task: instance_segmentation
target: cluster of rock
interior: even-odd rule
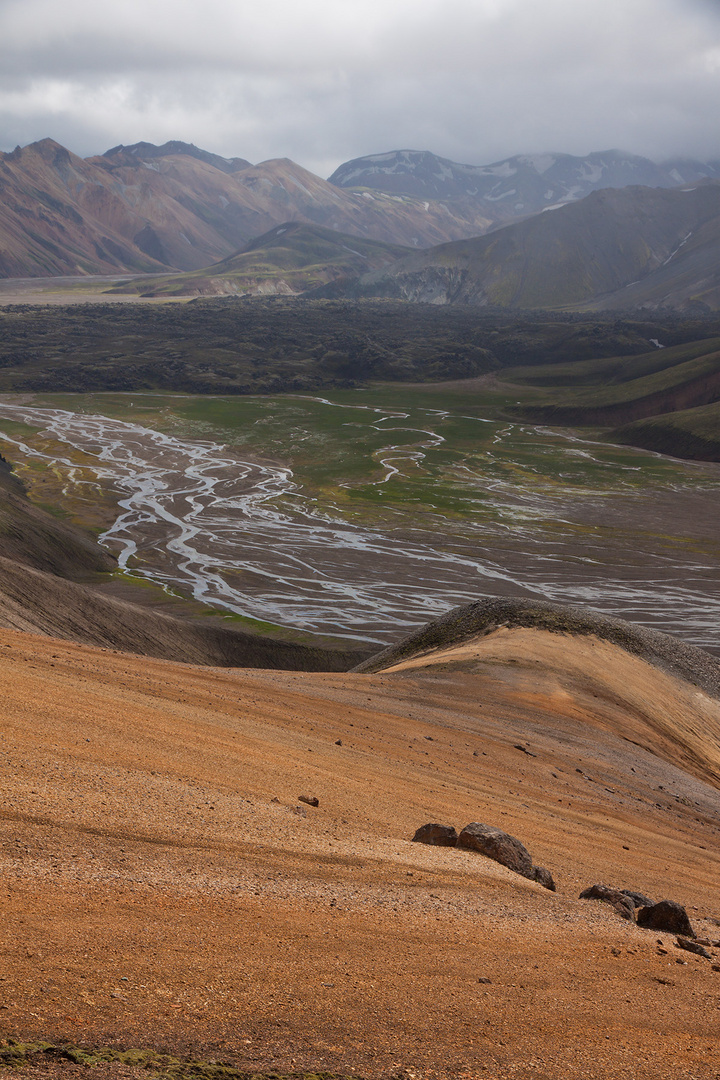
[[[677,934],[676,944],[682,949],[712,960],[711,955],[696,938],[696,934],[691,924],[685,908],[678,903],[668,900],[662,900],[657,903],[641,893],[626,889],[618,889],[598,883],[583,890],[580,895],[580,899],[595,899],[607,903],[622,917],[646,929]]]
[[[665,900],[656,903],[642,893],[626,889],[619,889],[598,883],[583,890],[580,894],[580,899],[595,899],[607,903],[622,917],[630,921],[635,921],[639,926],[649,929],[679,934],[694,939],[695,935],[685,908],[676,902]]]
[[[418,829],[412,839],[416,842],[437,846],[454,847],[475,851],[503,865],[531,881],[535,881],[552,891],[557,890],[551,874],[546,868],[534,865],[527,849],[518,839],[499,829],[482,823],[471,822],[458,834],[454,827],[433,823],[426,824]]]

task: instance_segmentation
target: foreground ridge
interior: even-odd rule
[[[463,606],[457,607],[352,669],[356,672],[373,673],[432,650],[446,648],[495,631],[500,627],[518,627],[579,635],[594,635],[670,673],[693,683],[714,697],[720,697],[720,660],[698,647],[684,642],[670,635],[602,614],[590,608],[547,601],[488,597]]]

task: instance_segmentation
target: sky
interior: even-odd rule
[[[720,0],[362,0],[123,0],[109,4],[91,0],[0,0],[0,151],[50,136],[84,157],[123,143],[180,139],[219,154],[257,161],[286,156],[324,177],[349,158],[397,149],[429,150],[465,164],[487,164],[515,154],[549,151],[579,154],[616,147],[661,161],[680,156],[720,159]]]

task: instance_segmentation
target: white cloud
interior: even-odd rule
[[[658,158],[681,154],[720,156],[720,135],[716,117],[720,86],[720,17],[710,0],[572,0],[368,0],[362,5],[326,0],[204,0],[124,0],[121,4],[101,5],[95,0],[0,0],[0,149],[51,135],[81,154],[97,153],[116,143],[181,138],[217,152],[257,160],[285,154],[324,174],[347,157],[402,147],[427,148],[456,159],[483,163],[515,153],[554,150],[579,153],[616,146]]]

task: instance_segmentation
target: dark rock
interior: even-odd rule
[[[306,804],[312,807],[319,807],[319,800],[317,797],[313,797],[302,795],[298,796],[298,801]]]
[[[537,755],[529,751],[527,748],[520,744],[514,744],[514,748],[523,752],[528,756],[535,758]]]
[[[642,907],[637,912],[637,924],[644,928],[679,934],[685,937],[694,939],[696,935],[692,928],[685,908],[680,904],[667,900],[663,900],[656,904]]]
[[[552,874],[545,867],[533,866],[534,880],[549,890],[555,892],[556,888]]]
[[[623,918],[634,921],[635,906],[632,900],[621,891],[600,883],[596,883],[582,891],[580,895],[580,899],[596,899],[608,904]]]
[[[458,847],[477,851],[530,880],[534,880],[534,869],[530,853],[518,839],[494,827],[474,822],[467,825],[458,836],[457,843]]]
[[[437,846],[456,846],[458,837],[454,827],[435,823],[428,823],[419,828],[413,836],[412,841]]]
[[[554,883],[549,872],[543,868],[533,866],[530,854],[523,844],[516,838],[497,828],[480,823],[474,822],[466,826],[459,835],[457,841],[458,847],[477,851],[530,880],[536,881],[554,891]]]
[[[678,936],[675,943],[676,947],[696,954],[710,960],[712,959],[711,954],[701,945],[697,942],[684,937]]]
[[[335,745],[340,746],[342,746],[342,741],[343,740],[339,739],[335,741]]]
[[[643,894],[638,892],[626,889],[623,889],[619,891],[631,900],[636,908],[653,905],[655,902]]]

